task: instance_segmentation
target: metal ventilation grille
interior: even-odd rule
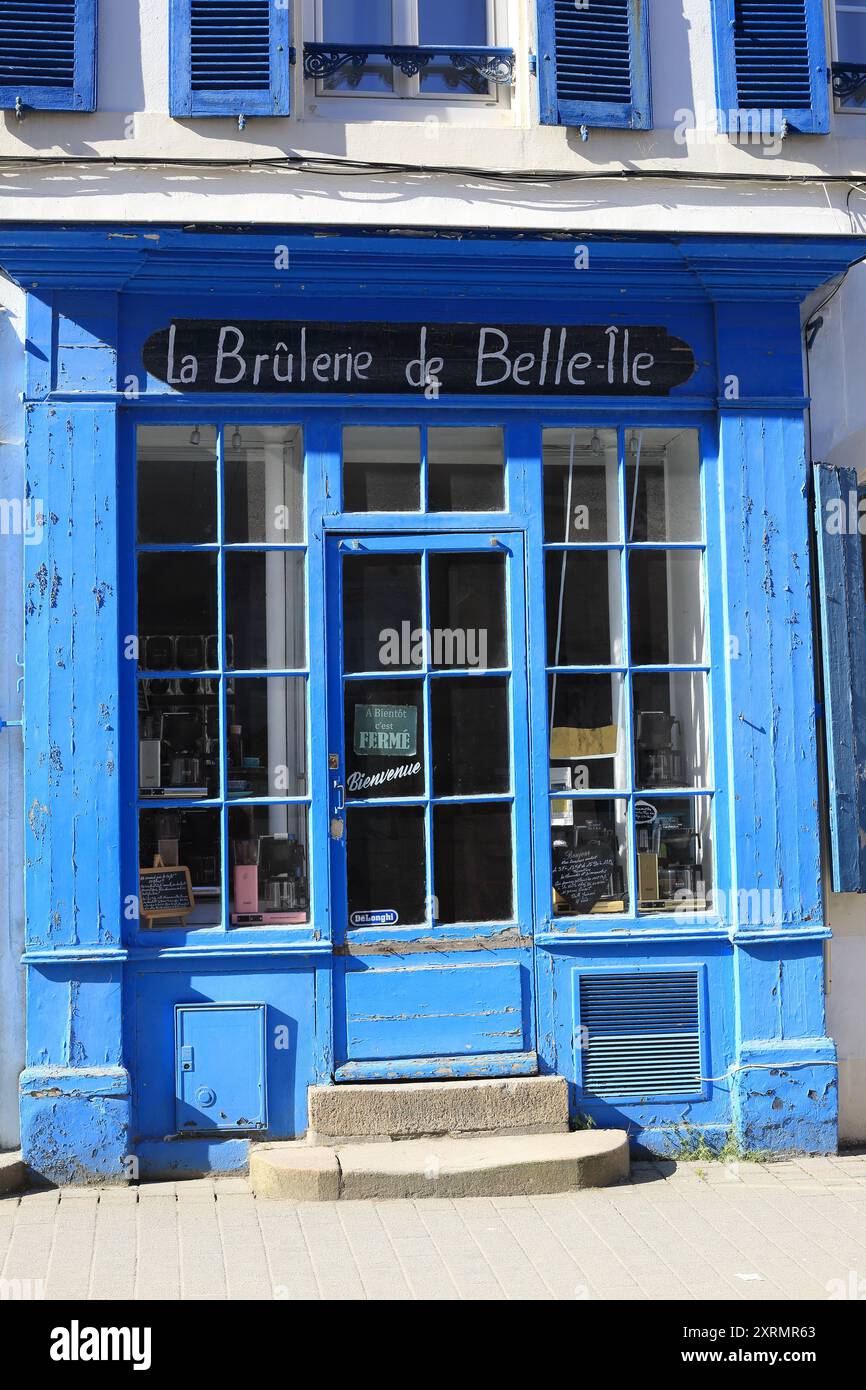
[[[28,4],[21,0],[0,0],[0,86],[43,87],[73,90],[75,75],[75,0],[37,0]]]
[[[810,107],[812,99],[808,27],[806,10],[807,0],[737,0],[734,36],[739,105],[745,109],[798,109]]]
[[[566,100],[618,104],[629,104],[632,100],[630,49],[630,13],[634,0],[593,0],[585,9],[578,9],[573,0],[554,0],[556,43],[557,94],[560,101]]]
[[[580,979],[580,1023],[585,1030],[582,1072],[583,1093],[604,1097],[643,1098],[691,1095],[701,1090],[699,975],[697,971],[651,971],[644,973],[621,971],[607,974],[583,974]]]
[[[191,0],[191,86],[193,91],[214,91],[267,92],[270,87],[270,16],[271,0]]]

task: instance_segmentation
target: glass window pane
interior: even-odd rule
[[[346,815],[346,844],[349,926],[364,924],[352,920],[357,915],[382,912],[395,915],[391,920],[393,926],[411,926],[423,924],[426,919],[425,813],[423,807],[348,808]]]
[[[423,666],[424,644],[421,632],[421,561],[419,556],[393,555],[361,555],[343,557],[343,636],[344,670],[348,672],[375,671],[379,669],[411,669]]]
[[[306,716],[306,681],[301,677],[291,678],[239,678],[231,683],[227,708],[228,743],[227,750],[228,792],[229,797],[257,797],[304,796],[307,791]]]
[[[421,509],[421,455],[420,430],[416,428],[374,427],[346,428],[343,432],[343,505],[346,512],[386,512],[397,511],[416,512]]]
[[[508,650],[506,627],[506,560],[503,554],[434,554],[429,555],[429,574],[431,641],[431,666],[437,669],[448,667],[485,669],[507,666]]]
[[[391,0],[364,0],[364,5],[358,5],[355,0],[322,0],[322,39],[340,45],[364,46],[375,43],[386,46],[393,42]],[[346,89],[368,92],[389,91],[393,89],[393,70],[391,65],[373,56],[362,69],[347,65],[323,80],[324,91]]]
[[[140,426],[137,430],[137,535],[139,544],[192,544],[211,543],[216,540],[216,428],[211,426]]]
[[[139,669],[148,671],[213,669],[217,664],[216,642],[210,640],[217,630],[217,559],[213,553],[150,553],[138,556],[138,575]],[[178,657],[187,664],[177,666]]]
[[[843,63],[860,64],[866,62],[866,10],[858,12],[843,11],[837,4],[837,13],[836,17],[838,46],[838,60]]]
[[[225,534],[228,543],[265,543],[276,544],[303,541],[305,532],[302,434],[297,426],[245,426],[226,430],[224,437],[225,502]]]
[[[545,539],[549,542],[600,543],[619,542],[621,538],[617,433],[613,430],[568,429],[546,429],[543,435],[543,466]]]
[[[645,788],[705,787],[709,785],[709,737],[706,675],[689,673],[663,674],[633,676],[633,695],[635,730],[636,785]]]
[[[423,686],[420,680],[374,682],[346,681],[344,697],[346,793],[349,799],[392,798],[423,796],[425,791]]]
[[[555,916],[620,914],[629,911],[628,874],[627,802],[620,800],[581,800],[551,800],[551,822],[553,909]]]
[[[218,810],[147,809],[139,812],[139,867],[146,871],[156,866],[159,860],[166,867],[186,867],[189,871],[194,902],[194,908],[179,907],[178,915],[147,918],[142,910],[141,927],[196,927],[218,925],[221,920],[221,845],[220,814]]]
[[[487,0],[419,0],[419,34],[421,44],[436,46],[453,45],[458,46],[475,45],[485,48],[490,42],[487,23]],[[445,57],[436,59],[421,70],[421,86],[423,92],[451,92],[459,94],[486,94],[489,89],[488,84],[481,75],[471,69],[459,69]]]
[[[635,802],[635,829],[638,869],[639,907],[640,912],[701,912],[706,910],[712,886],[711,798],[653,798],[649,796]]]
[[[504,458],[503,431],[498,428],[459,428],[435,427],[428,430],[428,511],[499,511],[504,509]]]
[[[421,44],[434,46],[457,45],[477,45],[486,46],[488,42],[487,15],[487,0],[418,0],[419,14],[419,40]]]
[[[621,664],[624,656],[622,617],[620,552],[548,552],[546,559],[547,653],[549,666]]]
[[[513,917],[512,814],[510,805],[439,805],[434,808],[434,874],[438,922],[443,925],[484,921],[510,921]]]
[[[476,678],[458,677],[433,680],[430,688],[434,795],[451,796],[505,792],[510,790],[508,678]]]
[[[626,512],[629,540],[633,542],[686,542],[702,540],[699,436],[697,430],[661,430],[628,431],[626,446]]]
[[[550,744],[550,790],[628,789],[628,759],[624,712],[624,681],[621,675],[580,676],[557,674],[548,677]]]
[[[144,679],[138,685],[139,769],[139,794],[143,800],[218,797],[220,786],[218,682],[207,680],[160,680]]]
[[[232,925],[273,925],[302,923],[309,920],[309,868],[308,815],[306,806],[270,806],[266,807],[232,807],[228,815],[229,847],[231,870],[229,896]]]
[[[305,558],[303,552],[229,552],[225,558],[226,588],[227,664],[230,669],[297,669],[306,665],[305,588]]]
[[[641,551],[630,555],[630,605],[632,662],[637,665],[703,664],[705,646],[703,588],[702,581],[703,559],[700,551]]]

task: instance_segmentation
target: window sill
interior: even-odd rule
[[[317,42],[311,42],[304,45],[304,77],[310,79],[323,79],[349,67],[348,82],[350,86],[360,81],[370,56],[382,58],[406,77],[418,76],[435,58],[446,58],[457,71],[476,74],[485,81],[496,85],[513,86],[515,53],[511,48],[391,45],[378,48]]]

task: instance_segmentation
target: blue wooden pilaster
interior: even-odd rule
[[[825,1032],[822,892],[812,616],[809,491],[800,361],[800,326],[796,305],[767,306],[775,332],[749,346],[742,330],[751,305],[719,304],[719,370],[723,397],[720,421],[720,469],[727,591],[727,660],[724,675],[729,705],[728,763],[733,870],[727,910],[734,944],[735,1050],[731,1072],[731,1114],[737,1139],[748,1150],[791,1148],[819,1153],[835,1149],[837,1117],[835,1048]],[[725,382],[734,376],[739,397],[724,399]]]
[[[124,1176],[128,1143],[130,1088],[123,1057],[120,856],[117,728],[119,644],[116,527],[116,407],[111,403],[95,406],[31,404],[26,412],[27,489],[44,521],[40,543],[26,547],[25,576],[26,767],[25,771],[26,955],[28,966],[28,1065],[21,1079],[22,1146],[31,1169],[56,1182]]]

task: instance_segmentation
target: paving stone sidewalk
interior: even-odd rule
[[[0,1199],[0,1298],[371,1300],[813,1299],[866,1298],[866,1154],[765,1164],[658,1163],[633,1165],[631,1183],[610,1189],[548,1197],[305,1204],[256,1200],[243,1179],[202,1180],[113,1188],[34,1192]]]

